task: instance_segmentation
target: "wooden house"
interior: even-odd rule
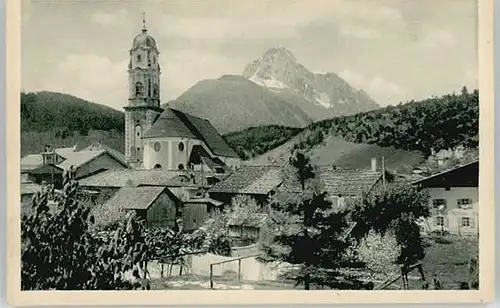
[[[117,208],[129,211],[135,211],[138,216],[146,221],[147,227],[174,227],[178,218],[181,217],[181,202],[165,187],[124,187],[118,190],[114,196],[105,204],[105,207]]]
[[[273,166],[240,166],[228,176],[210,188],[208,192],[211,198],[218,200],[226,204],[230,204],[233,197],[240,195],[246,195],[254,198],[259,204],[263,205],[268,202],[268,198],[272,195],[282,182],[280,168]]]

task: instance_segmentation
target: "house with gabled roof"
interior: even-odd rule
[[[118,209],[125,211],[134,211],[138,217],[145,221],[147,227],[174,227],[178,218],[181,217],[181,203],[166,187],[160,186],[142,186],[138,187],[124,187],[119,189],[103,206]]]
[[[431,216],[421,222],[422,231],[427,232],[437,231],[438,232],[446,231],[453,234],[462,235],[478,235],[479,187],[479,159],[476,160],[418,180],[414,181],[413,184],[428,191],[429,195],[429,206],[431,210]]]
[[[228,176],[218,183],[217,183],[208,190],[208,194],[214,199],[224,202],[225,204],[229,204],[232,198],[238,195],[247,195],[253,197],[258,203],[263,204],[267,202],[269,196],[272,195],[276,188],[280,186],[282,182],[281,170],[275,166],[251,166],[241,166],[237,168]]]
[[[279,166],[252,166],[248,165],[239,167],[228,176],[212,187],[208,191],[211,197],[229,204],[230,200],[237,195],[248,195],[254,198],[261,204],[266,203],[271,195],[283,184],[283,180],[281,170]],[[361,197],[363,193],[369,193],[383,186],[384,180],[388,183],[392,181],[394,177],[389,173],[385,171],[385,178],[382,171],[374,169],[359,170],[355,169],[344,169],[328,166],[320,166],[317,170],[317,175],[320,180],[324,190],[328,193],[329,197],[341,203],[344,199],[357,198]],[[300,187],[288,187],[284,189],[300,193]]]
[[[57,188],[61,188],[62,182],[62,176],[64,172],[72,168],[76,180],[106,170],[126,169],[129,168],[123,158],[107,149],[99,148],[88,148],[83,150],[77,151],[75,147],[54,149],[48,145],[42,153],[28,155],[21,158],[21,177],[22,181],[30,180],[40,185],[42,182],[53,183]]]

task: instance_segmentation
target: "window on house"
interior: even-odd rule
[[[433,199],[432,202],[433,207],[438,208],[440,206],[446,206],[446,200],[444,199]]]
[[[141,54],[137,55],[137,62],[141,62],[141,55],[139,55]]]
[[[439,226],[444,226],[444,217],[440,216],[439,216],[437,217],[436,218],[436,225]]]
[[[446,199],[437,198],[432,200],[432,207],[437,210],[440,211],[442,211],[446,209],[447,204]]]
[[[467,209],[472,207],[472,200],[468,198],[457,199],[457,205],[458,207],[463,209]]]
[[[470,218],[468,217],[462,217],[462,221],[461,223],[462,227],[470,227],[471,223],[470,225]]]

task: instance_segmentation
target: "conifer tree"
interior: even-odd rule
[[[346,219],[347,212],[336,210],[329,200],[319,181],[317,169],[311,163],[309,158],[299,151],[295,151],[287,164],[283,169],[283,184],[273,197],[270,206],[270,214],[266,225],[267,233],[271,235],[260,243],[263,255],[260,259],[264,262],[278,262],[291,264],[282,274],[283,278],[296,281],[296,285],[303,284],[305,290],[309,290],[311,286],[337,288],[353,288],[353,284],[360,282],[349,277],[343,270],[353,265],[347,257],[345,253],[348,246],[342,235],[348,225]]]

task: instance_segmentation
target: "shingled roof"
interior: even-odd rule
[[[319,170],[319,176],[322,181],[324,188],[330,195],[339,196],[359,196],[363,192],[369,192],[373,187],[382,177],[382,173],[380,172],[369,170],[345,169],[339,169],[332,167],[321,167]]]
[[[209,193],[223,193],[246,194],[267,194],[282,183],[281,172],[278,167],[268,166],[240,166],[233,173],[220,182],[214,185],[209,191]]]
[[[201,182],[202,184],[201,177],[211,175],[211,173],[192,172],[195,176],[195,183],[189,178],[187,172],[183,171],[169,171],[154,169],[156,170],[145,170],[123,169],[121,170],[107,170],[88,177],[84,178],[79,181],[80,186],[103,187],[114,187],[137,186],[171,186],[194,187],[198,187]]]
[[[148,209],[151,204],[155,201],[166,188],[164,187],[123,187],[106,203],[106,207],[113,207],[125,209]]]
[[[232,174],[213,186],[208,193],[250,194],[267,194],[282,183],[282,177],[280,168],[276,166],[241,166],[235,170]],[[334,196],[359,196],[363,192],[369,192],[373,187],[382,177],[382,173],[369,170],[341,169],[330,167],[320,167],[318,170],[318,176],[321,180],[323,187],[328,194]],[[291,189],[295,191],[295,188],[290,187],[285,189]]]
[[[90,148],[79,151],[74,151],[74,148],[65,148],[55,149],[56,154],[65,159],[56,166],[63,170],[69,169],[70,166],[77,168],[106,153],[122,164],[123,166],[128,168],[128,166],[119,152],[110,148],[104,147],[100,149]],[[43,159],[42,154],[30,154],[21,158],[21,171],[32,171],[39,168],[43,165]]]
[[[143,138],[170,137],[180,137],[196,139],[204,141],[208,148],[216,155],[221,156],[238,158],[238,156],[234,150],[229,146],[218,132],[210,123],[208,120],[193,116],[175,109],[167,108],[158,118],[152,126],[143,136]]]

